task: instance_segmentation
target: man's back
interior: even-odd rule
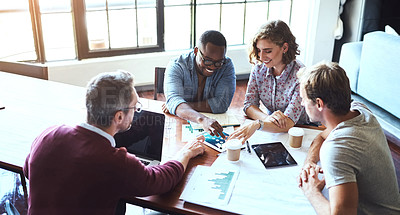
[[[352,103],[352,110],[358,110],[361,114],[351,119],[340,123],[329,135],[322,146],[321,151],[321,164],[325,174],[327,188],[341,184],[352,182],[356,182],[358,187],[359,197],[358,214],[389,214],[400,213],[400,198],[394,166],[385,136],[376,118],[364,107],[359,103]]]
[[[128,154],[125,148],[114,149],[106,138],[94,132],[79,126],[73,127],[63,126],[49,128],[34,141],[31,152],[26,161],[24,171],[29,180],[30,187],[29,200],[29,214],[114,214],[117,201],[124,196],[140,196],[166,192],[176,185],[183,173],[183,168],[177,161],[167,163],[167,167],[155,167],[160,171],[153,171],[144,167],[133,155]],[[167,178],[158,173],[165,171],[176,177]],[[153,181],[147,178],[154,177]]]

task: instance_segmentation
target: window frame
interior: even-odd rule
[[[163,0],[156,0],[157,28],[157,45],[141,47],[117,48],[112,48],[96,50],[89,50],[88,35],[86,23],[86,19],[85,6],[84,1],[80,0],[71,0],[72,4],[72,9],[74,20],[73,20],[75,27],[76,51],[77,59],[79,60],[91,58],[105,57],[134,54],[142,53],[159,52],[164,51],[164,21]]]
[[[91,50],[89,47],[89,41],[86,23],[86,8],[84,0],[70,0],[73,26],[75,46],[75,59],[80,60],[94,58],[117,56],[145,53],[161,52],[165,51],[165,22],[164,13],[165,7],[182,6],[180,5],[190,6],[191,21],[190,30],[190,48],[194,48],[197,44],[197,34],[203,32],[197,32],[197,17],[197,7],[204,5],[219,5],[220,10],[221,12],[224,5],[233,4],[244,4],[244,8],[242,44],[235,44],[238,45],[245,45],[245,36],[247,4],[259,2],[268,2],[268,10],[266,16],[269,18],[270,2],[275,1],[283,1],[281,0],[245,0],[234,2],[224,2],[221,0],[219,2],[209,3],[199,3],[195,0],[190,0],[190,2],[182,4],[172,4],[164,5],[164,0],[156,0],[156,12],[157,38],[156,45],[129,47],[98,49]],[[43,63],[50,62],[46,59],[45,44],[43,38],[41,19],[41,13],[39,4],[39,0],[29,0],[29,10],[30,10],[36,57],[37,55],[36,62]],[[291,22],[293,0],[290,0],[289,23]],[[221,32],[221,20],[222,14],[220,11],[220,16],[218,25]]]

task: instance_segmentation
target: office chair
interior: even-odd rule
[[[155,67],[155,73],[154,90],[154,100],[157,100],[158,93],[164,93],[164,88],[163,90],[164,84],[164,80],[165,68],[163,67]]]

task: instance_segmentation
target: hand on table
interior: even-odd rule
[[[242,144],[252,136],[259,127],[260,127],[258,122],[254,122],[252,123],[241,127],[234,131],[228,138],[228,140],[233,139],[238,139],[242,141]]]
[[[297,177],[298,185],[303,191],[304,192],[306,196],[316,191],[320,191],[324,188],[325,184],[325,180],[324,177],[321,179],[318,178],[318,174],[323,172],[322,168],[319,166],[315,164],[311,164],[309,163],[304,166],[301,171],[299,176]]]
[[[267,117],[266,120],[270,121],[271,122],[280,128],[285,128],[286,126],[286,119],[288,118],[284,113],[279,110],[277,110]]]
[[[205,147],[203,143],[205,139],[203,135],[199,135],[196,139],[186,144],[185,145],[182,150],[183,150],[183,153],[188,153],[189,158],[193,158],[204,153],[205,149]]]

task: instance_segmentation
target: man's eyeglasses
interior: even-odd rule
[[[214,65],[216,67],[220,67],[224,65],[225,61],[225,59],[221,60],[222,61],[217,61],[209,60],[204,58],[204,54],[202,53],[200,49],[198,49],[200,54],[200,56],[204,64],[204,65],[209,66],[210,66]]]
[[[123,108],[123,110],[132,109],[133,109],[135,112],[140,113],[142,109],[142,104],[138,101],[135,106],[131,107]]]

